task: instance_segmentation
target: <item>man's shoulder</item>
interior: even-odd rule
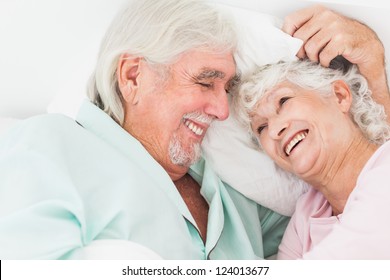
[[[75,124],[75,120],[65,115],[61,114],[43,114],[28,118],[18,122],[12,129],[13,131],[17,131],[18,133],[27,132],[31,130],[39,130],[52,129],[56,127],[65,127],[69,128]]]
[[[71,127],[75,124],[75,120],[65,115],[56,113],[54,114],[45,114],[32,117],[25,120],[21,122],[20,123],[22,128],[30,128],[28,127],[39,129],[43,129],[66,126],[67,127]]]
[[[80,129],[80,126],[73,119],[61,114],[46,114],[32,117],[19,122],[7,131],[3,136],[0,142],[3,147],[9,145],[13,146],[17,144],[28,143],[32,144],[34,143],[42,145],[55,139],[59,140],[63,140],[74,137]]]

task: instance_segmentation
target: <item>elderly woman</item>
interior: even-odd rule
[[[243,83],[236,101],[237,111],[251,130],[259,145],[282,169],[294,174],[312,186],[299,200],[279,248],[278,259],[390,259],[390,185],[388,177],[390,170],[390,144],[386,142],[389,136],[389,127],[386,122],[383,107],[374,102],[364,77],[358,73],[355,65],[343,71],[323,67],[315,63],[302,60],[268,65],[260,69]]]

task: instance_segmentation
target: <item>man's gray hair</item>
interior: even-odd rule
[[[156,69],[166,69],[181,55],[191,50],[209,51],[219,53],[235,51],[237,43],[236,33],[232,22],[209,4],[201,0],[132,0],[116,17],[109,28],[102,42],[95,71],[91,77],[88,86],[88,95],[92,102],[103,110],[122,126],[124,118],[124,111],[116,74],[118,61],[121,55],[127,53],[142,58]]]
[[[306,89],[315,91],[324,96],[329,96],[332,92],[332,86],[333,82],[340,80],[344,81],[350,87],[353,97],[350,112],[351,118],[361,130],[366,138],[372,142],[378,144],[382,144],[389,138],[390,132],[389,126],[386,121],[386,117],[384,107],[378,104],[372,99],[372,95],[365,78],[359,73],[356,65],[352,65],[347,69],[333,69],[323,67],[317,63],[306,60],[298,60],[300,61],[282,62],[261,67],[247,79],[243,81],[234,100],[235,112],[251,134],[250,125],[250,115],[253,111],[258,100],[267,92],[283,81],[287,81]]]

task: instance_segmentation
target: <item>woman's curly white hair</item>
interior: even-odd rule
[[[353,97],[350,112],[351,118],[360,129],[368,140],[376,144],[382,144],[389,138],[390,132],[390,128],[386,121],[386,115],[383,106],[374,101],[366,79],[360,74],[356,65],[351,65],[346,69],[335,69],[323,67],[317,63],[306,60],[298,60],[296,61],[282,62],[266,65],[257,69],[253,74],[243,81],[234,96],[234,111],[237,115],[239,119],[253,136],[250,127],[250,116],[260,98],[267,92],[283,81],[288,81],[303,88],[316,91],[324,96],[332,94],[332,86],[333,82],[340,80],[344,81],[350,87]]]

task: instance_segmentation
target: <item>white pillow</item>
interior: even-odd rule
[[[238,52],[235,56],[237,66],[243,76],[251,73],[256,66],[272,63],[276,63],[280,60],[289,60],[296,59],[295,56],[302,44],[301,40],[292,37],[285,33],[280,29],[283,23],[281,19],[275,16],[244,8],[217,3],[214,5],[223,12],[227,14],[235,21],[239,39]]]
[[[278,168],[269,157],[254,148],[250,138],[245,129],[240,126],[234,115],[230,114],[229,118],[222,122],[214,122],[208,131],[202,145],[204,156],[211,164],[221,179],[243,194],[264,206],[284,215],[291,216],[294,211],[297,198],[308,189],[302,181],[291,180],[290,176]],[[276,62],[280,60],[295,60],[297,52],[302,44],[300,40],[295,39],[280,30],[281,20],[273,16],[250,10],[218,4],[217,7],[227,13],[235,20],[239,34],[239,40],[238,53],[235,58],[239,69],[243,76],[248,75],[257,66]]]

